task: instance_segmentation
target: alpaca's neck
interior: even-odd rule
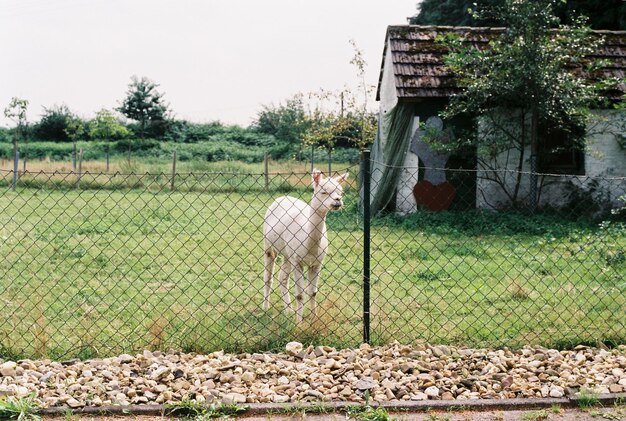
[[[321,210],[310,207],[310,212],[308,217],[308,221],[306,229],[308,236],[307,243],[307,247],[311,252],[316,253],[324,233],[325,229],[325,221],[327,210]]]

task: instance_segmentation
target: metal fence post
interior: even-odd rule
[[[361,165],[362,167],[363,193],[363,283],[363,343],[370,343],[370,183],[371,179],[370,166],[370,150],[363,150]]]
[[[14,170],[13,175],[12,190],[15,191],[16,189],[17,180],[18,172],[19,152],[20,151],[16,151],[15,153],[14,160]]]

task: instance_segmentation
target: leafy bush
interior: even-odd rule
[[[47,141],[60,141],[62,142],[70,140],[66,132],[69,120],[75,117],[66,105],[55,105],[49,108],[44,108],[44,112],[39,122],[34,125],[33,130],[34,137],[38,140]]]
[[[11,133],[10,129],[2,127],[0,127],[0,143],[9,142],[11,142]]]
[[[466,210],[464,211],[435,213],[424,211],[420,211],[404,216],[393,213],[387,214],[373,220],[373,225],[379,225],[394,226],[402,229],[417,230],[437,234],[444,234],[457,233],[472,236],[496,235],[507,236],[522,235],[527,236],[566,237],[583,228],[591,230],[599,229],[597,221],[577,215],[560,213],[555,211],[551,213],[531,214],[513,210],[504,212],[500,212],[480,210]]]

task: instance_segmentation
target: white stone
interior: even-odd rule
[[[417,392],[411,396],[411,400],[416,401],[428,400],[429,396],[424,393],[420,392]]]
[[[557,386],[553,386],[550,388],[549,395],[549,396],[555,398],[559,398],[563,397],[565,393],[563,387]]]
[[[300,353],[303,349],[303,347],[302,343],[296,342],[291,342],[287,343],[285,348],[286,348],[287,353],[291,355],[296,355]]]
[[[289,396],[285,395],[273,395],[272,397],[272,401],[276,403],[284,403],[289,402]]]
[[[426,388],[424,392],[427,396],[431,398],[438,397],[439,395],[439,388],[435,386],[431,386],[427,388]]]
[[[17,366],[16,362],[11,361],[7,361],[0,365],[0,374],[4,377],[15,377],[16,375],[16,370]]]
[[[226,405],[244,403],[246,402],[246,396],[240,393],[228,393],[222,397],[222,403]]]

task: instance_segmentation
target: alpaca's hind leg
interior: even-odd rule
[[[307,300],[310,306],[312,315],[317,316],[317,305],[316,301],[317,289],[318,282],[321,266],[310,266],[308,271],[309,279],[307,294]]]
[[[265,251],[264,258],[264,265],[265,269],[264,274],[264,294],[263,309],[268,311],[270,304],[270,297],[273,278],[273,272],[275,263],[276,255],[275,251],[270,248]]]
[[[292,269],[292,264],[286,259],[284,259],[281,265],[280,269],[279,278],[279,282],[283,299],[285,310],[288,314],[292,312],[290,296],[289,291],[289,279]]]
[[[301,263],[299,263],[294,266],[294,278],[295,290],[296,294],[295,296],[297,305],[296,308],[296,320],[299,324],[303,320],[304,302],[304,280],[303,267]]]

